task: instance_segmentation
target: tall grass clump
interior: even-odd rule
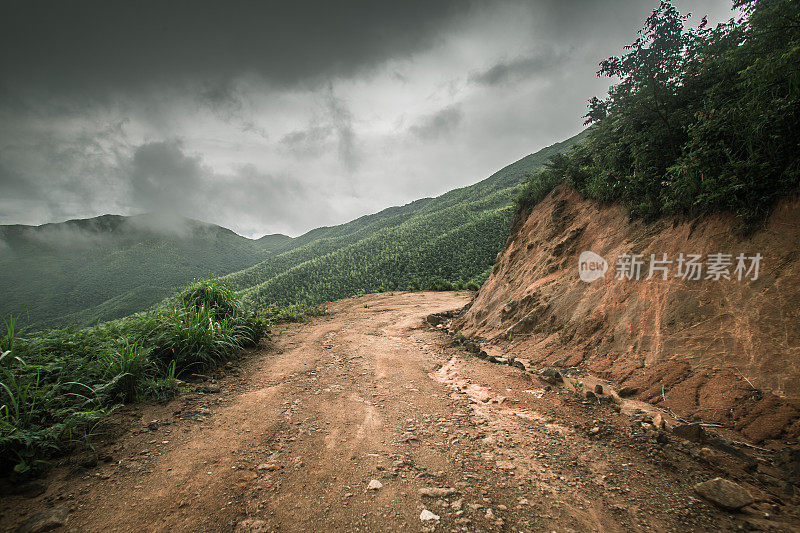
[[[234,290],[226,284],[216,280],[200,280],[189,285],[180,293],[176,299],[181,308],[190,309],[199,309],[204,308],[215,318],[231,318],[245,315],[245,305],[237,296]]]
[[[174,362],[179,372],[201,369],[223,360],[233,352],[250,344],[255,336],[250,327],[234,318],[219,318],[212,309],[202,305],[198,307],[177,307],[170,309],[156,317],[158,323],[150,339],[155,348],[152,354],[155,360],[162,362]]]
[[[536,172],[527,176],[515,199],[515,206],[517,213],[528,214],[534,206],[543,200],[563,179],[551,168],[546,166]]]
[[[240,299],[230,287],[217,281],[195,281],[153,309],[121,319],[82,329],[69,328],[46,330],[29,337],[17,330],[13,316],[4,319],[0,339],[0,475],[13,470],[18,474],[39,470],[47,460],[76,446],[87,444],[104,416],[118,405],[146,398],[165,400],[174,395],[183,376],[223,362],[238,350],[258,344],[272,324],[283,321],[300,321],[325,310],[303,306],[258,308]]]

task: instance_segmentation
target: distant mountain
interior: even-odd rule
[[[248,239],[222,227],[185,218],[150,215],[132,216],[104,215],[98,217],[37,226],[11,225],[0,226],[0,312],[5,318],[10,312],[19,317],[21,323],[42,326],[73,324],[83,326],[141,311],[164,298],[176,287],[199,277],[216,277],[256,264],[288,245],[292,239],[284,235],[269,235],[256,240]]]
[[[315,304],[363,292],[412,288],[477,287],[485,280],[510,233],[510,222],[513,214],[512,201],[526,175],[544,164],[553,154],[565,151],[586,135],[581,134],[525,157],[476,184],[448,192],[438,197],[421,199],[399,207],[392,207],[338,226],[318,228],[292,240],[290,246],[249,268],[223,277],[248,298],[261,303],[281,303],[301,302]]]
[[[222,227],[185,218],[143,215],[129,217],[113,215],[39,226],[0,225],[0,315],[16,314],[23,323],[38,327],[70,325],[84,326],[142,311],[170,294],[175,287],[199,277],[221,277],[248,298],[262,304],[319,303],[364,292],[418,288],[478,287],[487,277],[510,232],[512,200],[525,176],[546,162],[552,155],[566,150],[584,137],[584,133],[525,157],[473,185],[377,212],[341,225],[314,229],[295,239],[278,234],[251,240]]]
[[[278,251],[288,247],[293,240],[291,237],[281,234],[272,234],[268,235],[265,235],[257,240],[261,248],[270,252]]]

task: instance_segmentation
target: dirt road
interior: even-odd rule
[[[512,367],[489,363],[453,347],[447,335],[426,326],[423,319],[430,313],[459,308],[468,301],[465,293],[403,293],[366,296],[333,303],[330,315],[288,327],[274,336],[274,343],[244,355],[229,371],[165,405],[128,406],[111,416],[110,433],[97,450],[100,461],[78,460],[58,468],[46,479],[46,492],[35,497],[5,497],[0,510],[3,528],[12,528],[35,512],[64,506],[69,512],[64,531],[418,531],[424,529],[442,531],[652,531],[721,530],[766,526],[790,531],[796,522],[791,505],[756,490],[761,501],[740,514],[723,512],[693,494],[692,484],[719,475],[704,458],[686,453],[675,442],[666,444],[630,432],[631,419],[604,405],[587,405],[565,390],[548,392],[537,378]]]

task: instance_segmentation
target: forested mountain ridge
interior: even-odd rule
[[[21,324],[43,327],[86,326],[139,312],[159,302],[177,287],[200,277],[222,277],[246,298],[262,304],[320,303],[362,292],[400,289],[468,287],[476,289],[483,281],[508,235],[513,210],[511,201],[522,181],[554,154],[563,152],[585,136],[581,134],[525,157],[476,184],[367,215],[342,225],[316,228],[296,238],[272,234],[253,241],[222,227],[181,217],[109,215],[38,226],[9,225],[0,227],[0,316],[16,315]]]
[[[262,304],[301,302],[315,304],[359,293],[381,290],[464,287],[477,288],[487,276],[495,257],[507,239],[513,210],[511,202],[525,176],[538,168],[552,156],[568,149],[586,135],[582,133],[516,161],[476,184],[451,191],[435,198],[427,198],[362,217],[343,225],[316,229],[293,240],[290,249],[270,257],[256,265],[222,278],[248,298]]]
[[[247,239],[226,228],[180,217],[103,215],[98,217],[37,226],[11,225],[0,226],[0,315],[15,314],[20,323],[39,327],[71,324],[83,326],[128,315],[145,309],[161,300],[177,287],[199,277],[218,276],[252,265],[285,246],[292,239],[283,235],[270,235],[257,240]]]

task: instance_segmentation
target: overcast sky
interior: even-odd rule
[[[109,213],[124,214],[165,211],[219,224],[249,237],[278,232],[295,236],[318,226],[342,223],[365,214],[474,183],[521,157],[580,132],[588,97],[605,94],[609,80],[596,78],[597,63],[630,43],[658,0],[546,0],[483,2],[422,0],[343,2],[62,1],[0,2],[0,223],[37,224]],[[731,18],[730,0],[674,2],[696,24],[705,13],[712,23]]]

